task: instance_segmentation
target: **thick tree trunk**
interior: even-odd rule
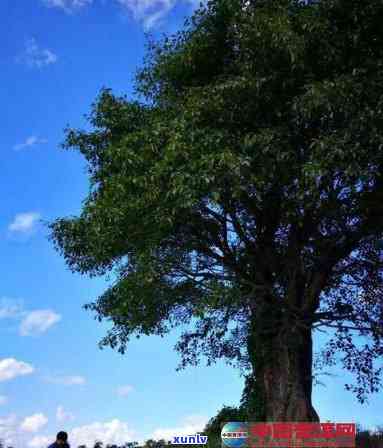
[[[251,325],[248,348],[255,381],[255,388],[253,401],[255,410],[254,420],[259,421],[288,421],[292,422],[319,421],[319,417],[312,405],[311,399],[312,391],[312,329],[295,325],[294,322],[282,324],[283,319],[275,319],[270,309],[267,315],[259,316]]]

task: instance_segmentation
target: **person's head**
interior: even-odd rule
[[[67,432],[61,431],[57,433],[56,440],[57,444],[62,445],[66,444],[68,439],[68,434],[66,433]]]

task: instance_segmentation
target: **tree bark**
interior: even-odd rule
[[[311,398],[312,392],[312,363],[313,359],[312,346],[312,328],[303,328],[292,321],[283,323],[283,319],[275,315],[275,311],[270,308],[263,314],[258,313],[257,318],[253,319],[249,334],[248,347],[249,357],[252,365],[255,384],[254,395],[251,400],[254,405],[254,421],[275,421],[318,422],[319,418],[312,404]]]

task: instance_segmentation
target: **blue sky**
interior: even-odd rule
[[[148,338],[133,342],[124,357],[108,349],[100,351],[96,345],[107,329],[80,307],[96,297],[106,287],[103,280],[92,280],[70,273],[47,239],[46,230],[40,221],[77,213],[88,189],[84,162],[76,153],[59,150],[65,126],[81,127],[93,101],[102,87],[111,87],[115,92],[131,95],[133,74],[144,56],[145,30],[156,34],[176,31],[195,5],[189,0],[2,0],[0,4],[1,66],[0,85],[2,136],[1,146],[0,263],[3,269],[0,290],[0,437],[18,447],[43,448],[59,429],[69,430],[73,445],[90,442],[97,438],[117,443],[199,430],[222,405],[237,405],[244,384],[237,372],[221,363],[213,367],[190,368],[178,373],[174,371],[179,359],[172,349],[178,337],[175,333],[164,339]],[[315,389],[314,402],[322,420],[362,422],[370,426],[382,423],[378,412],[383,408],[382,394],[372,397],[369,405],[360,406],[354,397],[342,389],[345,374],[335,369],[338,376]]]

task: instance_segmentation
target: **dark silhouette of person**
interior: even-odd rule
[[[70,448],[70,446],[67,440],[68,440],[68,435],[66,432],[62,431],[58,432],[56,437],[56,441],[50,445],[49,446],[48,448]]]

